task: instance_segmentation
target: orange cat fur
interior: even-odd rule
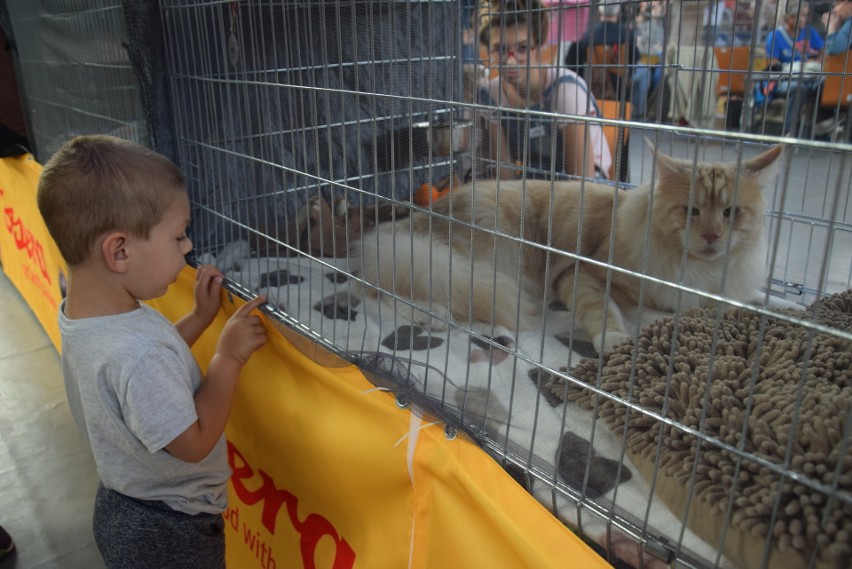
[[[696,163],[679,160],[657,153],[656,183],[625,191],[591,183],[535,181],[481,181],[462,187],[432,204],[434,215],[416,211],[409,219],[380,224],[356,241],[351,251],[364,283],[362,294],[387,299],[384,291],[422,308],[408,312],[407,304],[396,302],[397,315],[434,328],[446,317],[462,323],[478,321],[512,329],[523,328],[528,315],[539,313],[553,294],[572,310],[598,351],[606,351],[629,337],[621,310],[638,307],[642,292],[642,306],[667,311],[705,305],[713,301],[657,281],[666,281],[745,302],[756,300],[764,276],[764,187],[770,182],[783,147],[779,145],[736,167],[736,163]],[[657,279],[647,280],[600,265],[604,262]],[[578,262],[578,255],[601,263]]]

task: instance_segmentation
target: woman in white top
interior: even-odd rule
[[[500,75],[483,81],[480,91],[481,101],[497,107],[488,117],[492,128],[491,140],[504,139],[501,144],[492,144],[492,157],[497,158],[503,168],[507,167],[506,147],[510,153],[509,166],[520,167],[517,173],[529,178],[550,178],[553,172],[589,178],[606,179],[613,159],[599,123],[583,121],[582,117],[602,117],[596,101],[582,78],[569,69],[553,66],[550,61],[543,61],[541,50],[548,30],[547,14],[537,0],[510,0],[496,5],[491,12],[488,8],[480,11],[480,41],[487,46],[491,67],[497,66]],[[494,132],[502,126],[502,133]]]

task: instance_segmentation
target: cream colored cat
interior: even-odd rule
[[[484,322],[512,329],[523,328],[527,317],[541,311],[554,294],[573,310],[598,352],[606,351],[630,337],[621,310],[638,306],[642,292],[642,306],[667,311],[706,305],[710,299],[681,291],[667,282],[747,302],[755,301],[764,277],[764,188],[776,173],[773,166],[784,148],[779,145],[742,164],[738,175],[735,163],[697,163],[682,161],[657,153],[655,185],[617,191],[611,186],[574,182],[525,181],[481,182],[463,187],[432,204],[433,214],[418,211],[406,219],[380,224],[355,243],[352,252],[365,284],[363,294],[389,299],[385,291],[428,312],[409,309],[406,303],[395,303],[396,314],[434,329],[445,317],[461,323]],[[647,279],[606,267],[605,263],[653,278]]]

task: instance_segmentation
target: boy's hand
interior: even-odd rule
[[[216,352],[211,360],[206,377],[194,398],[198,419],[164,448],[178,459],[190,462],[197,462],[204,459],[214,447],[224,431],[240,375],[241,368],[255,351],[266,343],[267,335],[259,316],[249,314],[266,300],[265,296],[258,296],[237,310],[228,321],[223,329],[218,342]]]
[[[216,354],[236,361],[240,366],[244,365],[252,354],[266,343],[267,339],[266,331],[262,324],[259,316],[251,315],[251,311],[260,306],[266,299],[265,294],[256,297],[236,311],[227,322],[222,332],[217,345]]]
[[[189,346],[192,346],[213,321],[219,310],[221,303],[221,291],[224,278],[220,270],[211,265],[202,265],[197,269],[194,287],[194,297],[195,301],[193,309],[177,322],[175,324],[179,333]]]
[[[221,290],[224,277],[220,270],[214,266],[210,265],[201,265],[197,270],[194,291],[195,305],[193,312],[205,325],[209,325],[216,316],[221,305]]]

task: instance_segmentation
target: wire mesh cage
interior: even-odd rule
[[[386,197],[410,195],[413,182],[446,177],[452,165],[430,141],[443,130],[452,129],[455,94],[461,90],[460,76],[453,74],[453,51],[460,48],[449,35],[456,15],[452,3],[353,2],[349,3],[207,3],[164,3],[163,14],[170,43],[171,85],[175,102],[180,157],[205,195],[197,200],[212,211],[212,219],[199,218],[197,238],[218,239],[212,249],[236,237],[223,232],[219,216],[246,221],[257,232],[279,239],[294,229],[288,225],[302,205],[319,196],[329,202],[342,197],[357,204],[378,193]]]
[[[752,160],[771,138],[766,119],[739,122],[727,133],[717,128],[719,96],[729,109],[735,104],[734,72],[744,84],[759,81],[754,55],[743,70],[722,67],[716,55],[743,45],[742,28],[719,20],[698,43],[687,41],[689,20],[663,21],[656,52],[596,60],[592,42],[546,39],[553,7],[524,2],[493,3],[464,14],[456,4],[436,2],[202,3],[164,5],[181,162],[193,174],[200,261],[215,262],[248,291],[265,293],[278,316],[371,372],[406,401],[471,434],[562,519],[618,556],[630,557],[618,534],[641,546],[640,565],[656,559],[692,566],[776,564],[785,552],[801,566],[848,562],[849,499],[849,405],[822,411],[837,417],[830,427],[811,425],[814,399],[824,387],[848,402],[847,371],[813,376],[817,365],[798,360],[783,387],[765,374],[777,348],[774,333],[813,356],[827,344],[848,350],[849,326],[815,316],[850,286],[848,146],[788,140],[787,159],[770,166]],[[654,227],[672,220],[639,208],[629,220],[613,213],[613,198],[641,183],[682,185],[678,207],[696,212],[681,230],[702,229],[717,261],[696,267],[690,249],[655,250]],[[579,306],[600,301],[617,320],[620,310],[638,312],[624,331],[609,327],[610,342],[590,334]],[[613,230],[610,255],[596,256],[563,233],[560,222],[594,237],[595,222]],[[601,298],[581,297],[578,264],[590,258],[598,271]],[[563,160],[571,135],[581,129],[590,142],[574,151],[595,168],[572,168]],[[789,433],[829,428],[822,451],[806,450]],[[639,6],[626,2],[591,15],[589,29],[623,12],[635,19]],[[538,85],[518,80],[539,73],[559,89],[529,104]],[[727,206],[705,227],[698,210],[717,207],[703,193],[716,191]],[[731,228],[752,223],[755,256],[742,248]],[[644,245],[632,266],[619,250],[630,237]],[[671,164],[647,151],[643,137],[683,161]],[[583,202],[587,212],[603,206],[602,218],[586,217],[560,202]],[[657,270],[656,256],[673,257],[674,273]],[[741,91],[742,108],[755,113],[754,91]],[[772,396],[786,406],[780,417],[765,411]],[[743,279],[755,285],[750,294],[736,288]],[[763,191],[752,188],[765,165]],[[610,93],[595,82],[616,78]],[[582,179],[604,178],[604,190]],[[796,506],[802,495],[820,505]],[[641,70],[657,85],[639,83]],[[638,83],[649,99],[634,96]]]
[[[630,121],[626,84],[571,106],[518,106],[497,79],[542,70],[595,93],[595,65],[624,77],[641,68],[654,72],[652,59],[588,61],[572,76],[560,59],[562,44],[532,37],[546,7],[516,2],[514,19],[498,18],[511,2],[490,5],[465,18],[454,3],[167,4],[162,8],[170,50],[180,156],[194,182],[200,261],[214,261],[245,289],[266,293],[279,316],[379,377],[403,399],[473,435],[561,518],[624,559],[641,543],[638,565],[657,559],[689,566],[777,564],[779,556],[824,566],[848,563],[849,499],[848,369],[821,375],[810,359],[776,357],[775,334],[811,355],[849,344],[849,327],[818,316],[850,285],[847,147],[795,141],[779,177],[766,183],[764,203],[749,193],[757,141],[740,122],[738,138],[714,131],[721,70],[711,45],[666,41],[660,71],[656,125]],[[559,224],[573,216],[557,202],[589,199],[588,211],[626,190],[580,184],[562,198],[564,181],[584,176],[560,163],[564,141],[546,123],[572,128],[566,114],[595,132],[586,151],[596,157],[593,177],[632,158],[632,168],[610,180],[669,184],[673,169],[686,176],[683,208],[704,209],[701,184],[723,184],[742,223],[757,223],[769,247],[755,261],[768,270],[749,298],[726,283],[751,270],[733,258],[693,281],[691,251],[655,251],[651,225],[664,223],[646,210],[607,226],[646,244],[630,283],[640,289],[635,327],[623,336],[640,339],[632,343],[602,342],[580,324],[578,282],[568,296],[558,278],[592,250],[559,242]],[[623,286],[616,248],[627,246],[614,238],[612,256],[603,256],[602,301],[614,305]],[[466,177],[471,169],[487,178],[521,178],[501,184],[474,178],[467,186],[417,196],[421,183],[429,190],[442,178]],[[640,133],[685,161],[678,166],[654,159],[642,144]],[[682,274],[654,274],[654,255],[675,255]],[[521,28],[528,41],[490,37],[481,30],[499,20],[498,32]],[[730,257],[746,254],[725,234],[727,221],[714,230]],[[826,381],[843,403],[837,408],[819,407]],[[769,363],[792,366],[785,384],[775,385]],[[703,163],[724,160],[740,166],[710,171]],[[662,124],[690,123],[675,139]],[[466,61],[463,45],[472,38],[478,47]],[[615,114],[603,115],[607,94],[616,104]],[[819,452],[809,432],[826,432]],[[827,426],[813,420],[814,411],[833,417]],[[618,129],[605,151],[604,127]],[[659,286],[678,301],[661,304]],[[649,327],[661,308],[673,313]],[[801,177],[802,166],[821,175]],[[849,368],[842,356],[831,365]]]
[[[9,20],[14,27],[15,44],[30,127],[30,140],[35,155],[45,162],[68,138],[76,135],[106,133],[145,144],[149,142],[135,71],[123,43],[126,37],[122,6],[115,2],[58,3],[44,2],[8,2]]]
[[[524,0],[473,5],[446,1],[161,1],[160,8],[175,156],[187,176],[193,204],[194,263],[214,263],[226,273],[233,291],[268,295],[268,313],[354,363],[400,400],[475,439],[559,519],[606,549],[608,556],[639,567],[848,567],[852,559],[852,388],[848,369],[852,352],[852,228],[847,51],[810,70],[803,64],[770,69],[774,44],[765,40],[789,18],[797,34],[802,10],[770,2],[545,3]],[[31,107],[37,105],[45,87],[26,85]]]

